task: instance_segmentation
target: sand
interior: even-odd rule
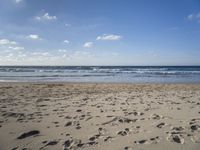
[[[67,83],[63,84],[57,83],[0,83],[0,150],[43,150],[47,149],[56,150],[81,149],[88,150],[161,150],[200,150],[200,84],[103,84],[73,83]]]

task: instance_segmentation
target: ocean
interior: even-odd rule
[[[0,66],[0,82],[89,82],[118,83],[200,83],[200,66]]]

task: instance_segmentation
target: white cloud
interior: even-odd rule
[[[9,58],[10,58],[14,56],[14,54],[12,53],[10,53],[4,57]]]
[[[109,34],[104,34],[101,36],[99,36],[95,39],[98,40],[114,40],[112,41],[116,40],[119,40],[123,37],[119,35]]]
[[[65,27],[71,27],[71,24],[67,24],[66,22]]]
[[[57,17],[55,16],[50,16],[49,13],[45,13],[44,15],[40,16],[36,16],[35,19],[39,21],[46,21],[44,20],[49,21],[57,20]]]
[[[93,42],[87,42],[85,43],[84,43],[83,47],[87,48],[91,48],[93,46]]]
[[[89,59],[93,59],[97,57],[96,56],[90,52],[86,51],[75,51],[71,53],[66,53],[62,56],[65,57],[63,56],[67,57],[67,59],[70,63],[70,61],[76,63],[74,62],[79,62],[81,66],[81,64],[84,65],[81,63],[91,60]]]
[[[1,51],[6,49],[0,47],[0,65],[89,65],[93,64],[94,65],[112,65],[116,64],[119,60],[120,56],[118,53],[112,52],[107,52],[100,54],[95,54],[94,52],[90,51],[83,50],[79,51],[78,50],[74,50],[56,49],[51,51],[47,50],[37,50],[31,49],[20,51],[7,49],[10,51]]]
[[[17,44],[15,41],[11,41],[7,39],[0,39],[0,45],[7,45],[12,44],[10,45]]]
[[[24,0],[15,0],[16,3],[19,3],[23,1]]]
[[[30,54],[33,54],[31,55],[42,56],[50,56],[50,53],[48,52],[34,52]]]
[[[62,53],[66,53],[68,51],[65,49],[59,49],[58,52]]]
[[[187,16],[187,19],[190,21],[198,21],[199,23],[200,19],[200,12],[196,13],[194,13]]]
[[[62,41],[67,44],[71,43],[67,40]]]
[[[24,50],[26,48],[22,47],[16,47],[10,46],[7,48],[14,50],[21,51],[19,50]]]
[[[26,37],[29,39],[36,40],[40,40],[42,38],[38,37],[40,36],[35,34],[31,34]]]
[[[188,21],[189,20],[193,20],[194,16],[195,15],[191,14],[187,16]]]

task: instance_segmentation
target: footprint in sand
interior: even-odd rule
[[[183,135],[170,133],[167,138],[168,141],[177,143],[182,144],[184,144],[184,138],[181,136]]]
[[[71,122],[73,121],[68,121],[65,125],[65,127],[72,126],[72,125],[77,127],[74,128],[78,129],[82,129],[81,128],[79,121],[75,121]]]
[[[149,142],[146,140],[140,140],[138,141],[134,141],[134,143],[139,144],[147,144]]]
[[[66,140],[63,144],[64,150],[75,149],[77,149],[82,147],[87,144],[83,143],[82,142],[82,141],[78,139],[73,139],[75,138],[70,137],[70,139]]]
[[[23,139],[31,136],[35,136],[41,133],[40,132],[40,131],[37,130],[34,130],[20,134],[17,138],[18,139]]]
[[[118,135],[125,136],[129,133],[129,128],[125,128],[124,130],[117,132]]]
[[[83,110],[80,109],[76,110],[76,112],[83,112],[81,111]]]
[[[196,136],[192,136],[191,139],[194,143],[200,143],[200,136],[198,135],[194,135]]]
[[[191,125],[190,128],[192,132],[199,130],[200,130],[200,126],[196,124],[195,125]]]
[[[154,120],[158,120],[163,118],[163,116],[156,114],[152,114],[150,118]]]
[[[110,141],[110,140],[114,138],[110,136],[107,136],[104,140],[104,142]]]
[[[64,145],[64,150],[68,150],[72,145],[73,144],[73,140],[71,139],[67,140],[66,140],[63,145]]]
[[[56,140],[53,140],[49,141],[48,142],[46,141],[42,143],[47,143],[42,147],[39,149],[41,150],[49,146],[53,146],[58,144],[58,141]]]
[[[153,137],[148,139],[144,139],[136,141],[134,141],[134,143],[139,144],[155,144],[159,142],[160,140],[159,136],[155,136],[157,137]]]
[[[72,121],[70,121],[66,123],[65,126],[65,127],[70,126],[72,125]]]
[[[129,146],[127,146],[123,148],[125,149],[123,150],[133,150],[133,148]]]
[[[116,134],[123,136],[126,136],[127,134],[127,132],[125,131],[120,131]]]
[[[156,127],[161,128],[163,128],[166,124],[163,122],[162,122],[157,125],[156,126]]]

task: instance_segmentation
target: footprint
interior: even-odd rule
[[[125,128],[124,130],[118,132],[117,134],[122,136],[126,136],[129,132],[130,131],[129,128]]]
[[[160,140],[159,136],[155,137],[149,139],[150,143],[155,144],[159,142]]]
[[[112,139],[114,137],[109,136],[105,138],[104,141],[105,142],[106,142]]]
[[[82,126],[78,125],[76,127],[77,130],[81,129],[81,127]]]
[[[168,141],[177,143],[182,144],[184,144],[184,139],[181,135],[177,134],[169,134],[169,136],[167,138]]]
[[[200,137],[198,136],[192,136],[191,139],[194,143],[200,143]]]
[[[147,144],[148,141],[143,139],[144,140],[134,141],[134,143],[139,144]]]
[[[80,109],[76,110],[76,112],[83,112],[81,111],[83,110]]]
[[[137,141],[134,141],[134,143],[139,144],[155,144],[159,142],[160,140],[159,136],[155,136],[157,137],[153,137],[149,139],[145,139]]]
[[[172,127],[172,130],[177,131],[183,131],[185,129],[181,126],[177,127]]]
[[[156,124],[156,127],[161,128],[165,126],[165,123],[163,121],[161,124],[160,122],[157,126]]]
[[[71,126],[72,125],[72,121],[70,121],[66,123],[65,126],[68,127],[66,126]]]
[[[133,150],[133,148],[129,146],[125,146],[124,149],[125,150]]]
[[[58,141],[54,140],[50,141],[47,143],[47,144],[40,148],[40,150],[41,150],[48,146],[53,146],[58,144]]]
[[[97,134],[89,138],[89,141],[93,141],[97,140],[100,136],[100,134]]]
[[[86,143],[81,143],[83,142],[79,139],[76,139],[72,137],[69,137],[68,140],[67,140],[63,143],[64,149],[64,150],[75,149],[82,148],[85,144]]]
[[[66,140],[63,145],[64,145],[64,150],[67,150],[71,147],[73,143],[73,139],[68,139],[70,140]]]
[[[192,131],[193,132],[200,129],[200,126],[198,125],[193,125],[190,127]]]
[[[162,118],[164,118],[160,115],[156,114],[152,114],[151,117],[151,119],[158,120]]]
[[[41,132],[37,130],[33,130],[28,132],[23,133],[16,138],[18,139],[22,139],[32,136],[37,135]]]
[[[127,134],[127,132],[125,131],[120,131],[116,134],[123,136],[126,136]]]
[[[87,142],[87,146],[88,144],[89,146],[98,144],[98,142],[94,141],[91,141]]]

